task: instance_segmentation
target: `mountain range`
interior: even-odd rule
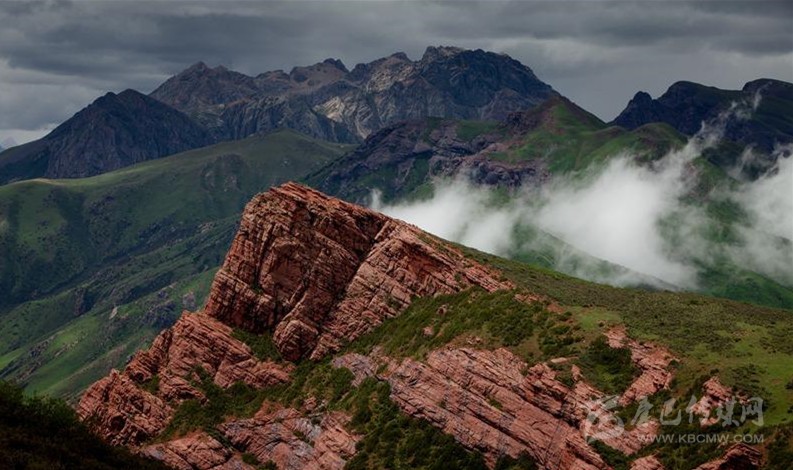
[[[100,437],[177,468],[252,468],[271,464],[279,468],[368,468],[449,464],[466,468],[554,468],[554,461],[584,468],[709,468],[757,467],[760,458],[750,446],[674,451],[669,445],[637,445],[639,429],[621,439],[594,443],[581,441],[582,409],[557,398],[570,393],[582,400],[653,383],[652,402],[696,391],[715,404],[734,391],[770,396],[771,442],[781,442],[789,429],[790,353],[783,340],[792,330],[793,282],[727,256],[749,235],[793,258],[790,238],[763,232],[744,208],[728,198],[773,175],[793,140],[793,84],[759,79],[735,91],[678,81],[656,100],[640,91],[612,123],[604,122],[539,80],[529,68],[503,54],[432,46],[415,62],[401,52],[349,70],[338,60],[253,76],[199,63],[167,80],[148,96],[133,90],[102,96],[40,140],[0,152],[0,326],[0,375],[33,391],[70,399]],[[699,210],[710,218],[703,240],[719,251],[694,253],[696,285],[676,284],[598,257],[525,218],[510,232],[517,242],[495,257],[443,240],[407,224],[355,205],[404,205],[433,199],[443,182],[465,180],[470,191],[487,191],[489,212],[527,203],[558,184],[581,185],[619,160],[660,176],[667,157],[688,152],[705,135],[719,141],[691,156],[683,171],[689,186],[678,195],[681,209]],[[544,431],[505,427],[498,423],[527,419],[552,426]],[[627,279],[620,289],[575,279],[557,271],[592,280]],[[461,378],[475,369],[487,393]],[[785,458],[785,450],[764,448],[765,459]],[[426,440],[428,451],[409,460],[417,442]],[[628,400],[617,413],[630,414],[637,403]],[[681,224],[675,213],[664,228]],[[409,392],[419,382],[426,396]],[[563,434],[545,442],[553,428]],[[441,382],[456,391],[447,397]]]
[[[412,61],[402,52],[348,69],[337,59],[328,59],[312,66],[296,67],[288,73],[278,70],[251,77],[219,66],[211,68],[200,62],[167,80],[147,97],[133,90],[103,96],[39,140],[17,147],[0,155],[0,183],[37,177],[69,178],[90,176],[217,142],[244,138],[253,134],[286,127],[331,142],[358,143],[376,131],[399,122],[430,117],[498,121],[517,111],[526,111],[559,94],[552,87],[538,79],[531,70],[508,56],[480,50],[471,51],[452,47],[429,47],[419,61]],[[787,112],[793,101],[792,84],[774,80],[755,80],[739,91],[722,90],[688,82],[676,82],[657,101],[640,91],[612,123],[631,131],[647,123],[664,122],[689,137],[698,131],[701,124],[726,111],[733,102],[758,99],[759,106],[752,120],[729,123],[725,138],[740,150],[751,145],[767,154],[776,146],[793,141],[793,125]],[[734,150],[721,157],[721,165],[735,165],[739,155]]]

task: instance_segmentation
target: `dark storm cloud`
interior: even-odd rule
[[[418,59],[426,46],[442,44],[506,52],[533,68],[541,78],[604,118],[611,118],[639,88],[656,94],[680,78],[721,86],[741,86],[743,81],[762,76],[793,80],[793,31],[793,2],[674,1],[603,2],[599,1],[424,2],[338,1],[241,2],[235,1],[13,1],[0,4],[0,129],[34,129],[60,122],[98,95],[131,87],[148,92],[170,75],[200,60],[213,65],[221,64],[249,74],[313,63],[328,57],[340,58],[350,67],[401,50]]]

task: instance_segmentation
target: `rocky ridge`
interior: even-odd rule
[[[241,455],[252,455],[261,463],[273,462],[278,469],[341,469],[356,453],[356,443],[364,437],[352,432],[348,413],[330,410],[312,396],[296,408],[266,400],[251,418],[228,417],[210,433],[197,432],[168,441],[151,443],[168,424],[178,406],[186,399],[207,400],[197,382],[207,380],[224,389],[240,381],[257,390],[290,381],[294,367],[288,362],[256,359],[251,348],[238,339],[235,329],[272,335],[274,345],[286,360],[321,359],[406,309],[413,297],[459,292],[473,287],[489,291],[515,288],[497,272],[464,257],[461,251],[407,224],[290,182],[257,197],[248,205],[226,261],[216,277],[205,311],[187,314],[156,339],[149,350],[138,353],[122,372],[115,371],[89,388],[79,403],[78,414],[109,442],[125,445],[177,468],[217,469],[248,468]],[[445,346],[428,352],[425,358],[391,358],[375,350],[370,354],[347,354],[332,358],[333,367],[349,368],[357,385],[369,377],[390,384],[390,398],[405,414],[427,421],[469,449],[481,453],[491,468],[500,457],[528,455],[544,469],[605,469],[610,467],[586,439],[592,435],[624,455],[635,455],[658,431],[658,423],[652,420],[623,432],[604,402],[605,395],[586,382],[579,369],[565,357],[531,365],[507,349],[483,350],[474,342],[469,346]],[[606,332],[611,346],[628,348],[642,374],[629,386],[631,400],[669,386],[671,354],[655,344],[635,342],[624,329],[616,328]],[[755,459],[751,450],[732,450],[710,468]],[[659,468],[651,457],[638,460],[636,468]],[[570,365],[572,382],[559,377],[558,366]],[[526,292],[515,297],[524,302],[538,301],[538,296]]]
[[[497,273],[467,259],[458,251],[423,233],[416,227],[330,197],[309,188],[290,183],[256,197],[248,204],[226,260],[215,278],[205,312],[227,324],[256,333],[272,331],[275,344],[284,359],[295,360],[305,356],[317,360],[406,309],[412,297],[457,292],[475,286],[491,291],[513,287],[511,283],[500,280]]]
[[[127,90],[117,94],[109,93],[99,98],[41,139],[10,149],[0,159],[0,183],[37,177],[58,178],[78,178],[96,175],[152,159],[211,144],[214,140],[205,129],[181,112],[150,97],[133,90]]]
[[[469,119],[503,119],[509,112],[532,108],[556,93],[552,88],[538,79],[530,69],[508,56],[480,50],[467,50],[451,47],[429,47],[420,60],[412,61],[402,52],[364,64],[359,64],[349,71],[340,60],[331,59],[306,67],[296,67],[288,73],[278,70],[251,77],[219,67],[214,68],[198,63],[168,80],[152,92],[151,96],[191,116],[210,130],[219,140],[236,139],[255,133],[282,127],[292,128],[312,136],[334,141],[355,142],[384,127],[399,121],[434,116]]]

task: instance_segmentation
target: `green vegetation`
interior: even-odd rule
[[[642,159],[656,159],[684,142],[684,137],[668,125],[657,123],[646,125],[630,132],[616,126],[610,127],[594,116],[564,100],[557,100],[548,106],[544,106],[531,111],[538,115],[539,125],[519,137],[519,143],[503,153],[491,154],[491,158],[508,162],[517,162],[538,159],[545,160],[553,173],[568,173],[585,169],[594,164],[600,164],[621,153],[630,153]]]
[[[375,346],[379,346],[384,354],[393,357],[413,357],[421,359],[430,351],[447,344],[464,343],[466,338],[476,337],[478,347],[494,348],[504,346],[530,361],[560,356],[570,352],[570,347],[576,340],[575,331],[570,323],[546,311],[544,305],[539,303],[529,304],[515,299],[515,291],[487,293],[477,289],[456,294],[416,299],[407,310],[397,317],[386,320],[382,326],[357,340],[348,347],[356,352],[367,353]],[[433,334],[424,334],[428,327]]]
[[[632,364],[630,351],[626,348],[613,348],[609,346],[604,336],[598,336],[579,358],[578,362],[585,376],[598,388],[608,394],[619,394],[625,391],[635,378],[639,375],[640,371]]]
[[[4,468],[21,470],[70,468],[91,469],[167,469],[163,464],[145,459],[132,454],[125,448],[109,446],[90,432],[84,424],[79,421],[74,411],[64,402],[56,399],[25,396],[20,388],[6,382],[0,381],[0,461]]]
[[[355,430],[364,434],[364,439],[358,443],[356,455],[350,460],[345,468],[352,470],[380,468],[403,468],[435,470],[456,469],[487,469],[481,455],[465,449],[452,438],[424,421],[411,418],[400,412],[399,408],[389,399],[390,389],[388,384],[370,378],[364,381],[349,400],[353,413],[352,425]]]
[[[481,135],[495,132],[499,130],[500,123],[495,121],[484,121],[463,120],[458,121],[456,133],[458,138],[464,141],[470,141]]]
[[[163,328],[174,322],[183,309],[200,309],[216,268],[220,265],[230,243],[243,206],[256,193],[319,168],[342,154],[349,146],[321,142],[288,130],[202,148],[90,178],[67,180],[31,180],[0,186],[0,293],[0,377],[24,378],[26,389],[70,398],[112,367],[121,366],[130,355],[147,344]]]
[[[232,336],[241,341],[250,347],[256,357],[260,360],[265,361],[267,360],[278,361],[282,360],[280,354],[274,344],[270,333],[266,333],[259,335],[254,334],[241,329],[235,329]]]

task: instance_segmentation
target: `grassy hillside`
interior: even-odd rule
[[[0,187],[0,290],[6,294],[0,300],[0,376],[22,381],[30,390],[70,396],[106,372],[108,367],[118,365],[177,317],[183,308],[201,307],[213,274],[222,261],[244,204],[256,193],[319,168],[340,155],[348,147],[315,140],[289,130],[215,145],[94,177],[74,180],[29,180]]]

